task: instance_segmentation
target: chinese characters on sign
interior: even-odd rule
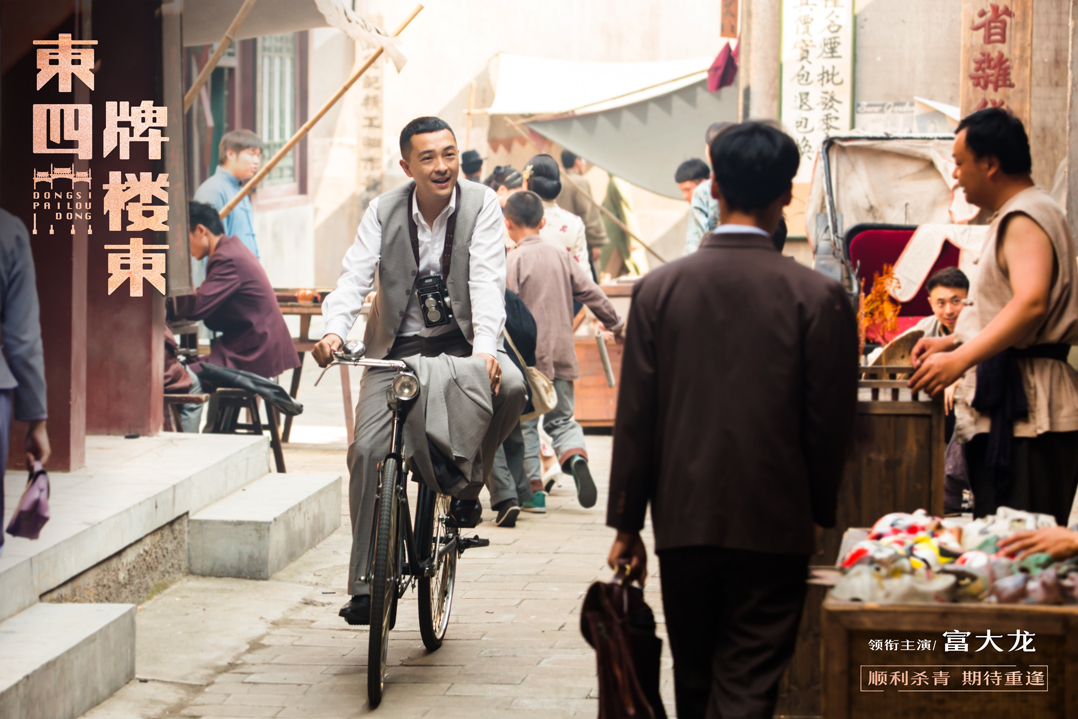
[[[1001,653],[1004,649],[995,641],[1013,638],[1012,646],[1006,651],[1015,652],[1035,652],[1033,641],[1036,634],[1022,630],[1006,634],[996,634],[989,629],[983,634],[974,635],[974,639],[982,642],[976,651],[980,652],[990,647]],[[935,651],[939,640],[919,638],[899,639],[868,639],[869,651]],[[942,647],[944,652],[970,652],[968,639],[972,633],[955,630],[941,633],[945,641]]]
[[[722,0],[721,9],[721,21],[720,37],[733,39],[738,37],[738,17],[739,5],[738,0]]]
[[[109,219],[109,232],[166,232],[168,228],[168,174],[110,172],[108,182],[104,184],[104,211]],[[89,169],[78,170],[76,163],[67,168],[50,163],[48,170],[33,169],[33,234],[38,234],[38,212],[49,225],[48,235],[56,235],[54,222],[71,222],[70,234],[75,234],[74,220],[91,221],[92,175]],[[93,160],[93,105],[44,103],[33,105],[33,153],[43,155],[68,155],[82,162]],[[127,101],[107,102],[103,135],[103,158],[118,150],[119,160],[130,160],[132,143],[144,144],[149,160],[161,160],[163,143],[170,140],[161,133],[167,125],[167,109],[145,99],[138,104]],[[145,281],[165,295],[166,244],[147,244],[141,236],[126,236],[127,244],[105,244],[108,254],[108,292],[111,296],[124,282],[129,282],[129,296],[141,298]],[[60,34],[56,40],[34,41],[37,51],[37,91],[47,88],[55,77],[59,93],[73,93],[73,78],[94,91],[94,41],[73,40],[71,34]],[[56,181],[68,182],[69,191],[57,190]],[[80,183],[86,186],[84,190],[75,189]],[[49,190],[38,188],[47,182]]]
[[[809,182],[819,148],[825,137],[848,131],[851,126],[853,74],[853,0],[783,0],[781,119],[801,150],[802,160],[795,182]]]
[[[1003,107],[1012,111],[1028,125],[1029,118],[1032,27],[1032,0],[963,0],[961,72],[961,111],[963,115],[988,107]]]
[[[960,665],[861,665],[860,692],[934,692],[941,691],[1048,692],[1048,665],[1031,665],[1025,668],[1019,668],[1014,664],[966,666]]]
[[[1030,665],[1021,667],[1016,664],[997,665],[993,664],[935,665],[896,664],[892,665],[861,665],[861,692],[884,692],[890,690],[901,692],[969,691],[1047,692],[1047,665]],[[996,633],[989,629],[982,634],[955,629],[942,632],[942,643],[936,638],[867,639],[870,652],[942,651],[946,653],[976,653],[985,651],[1035,653],[1034,639],[1037,634],[1023,630]]]

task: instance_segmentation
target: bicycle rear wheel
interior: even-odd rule
[[[398,461],[392,457],[387,457],[383,464],[377,515],[377,525],[374,541],[375,558],[370,580],[371,606],[368,658],[368,698],[372,708],[378,706],[382,698],[386,673],[389,631],[391,626],[391,619],[397,595],[399,511],[399,498],[397,492]]]
[[[450,617],[458,552],[454,549],[444,552],[434,563],[434,576],[420,576],[418,583],[419,617],[421,637],[428,651],[436,651],[442,644]],[[445,526],[445,520],[449,511],[450,500],[448,496],[435,493],[422,484],[419,491],[417,518],[421,524],[417,528],[417,548],[423,560],[438,554],[439,549],[443,549],[454,539],[456,530]]]

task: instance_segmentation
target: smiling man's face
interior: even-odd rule
[[[417,134],[411,137],[408,157],[402,159],[401,165],[407,175],[415,180],[417,193],[432,199],[448,199],[455,188],[459,172],[459,158],[454,134],[449,130],[441,130],[436,132]]]

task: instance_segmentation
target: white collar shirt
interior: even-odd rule
[[[505,320],[505,267],[504,220],[496,194],[486,187],[482,207],[477,217],[469,245],[469,290],[474,335],[473,352],[496,356]],[[361,221],[353,244],[343,259],[343,270],[335,290],[323,301],[324,335],[335,334],[344,340],[358,316],[364,300],[374,287],[375,273],[381,251],[382,228],[378,218],[378,197],[370,203]],[[412,197],[411,213],[416,222],[419,251],[419,277],[440,273],[447,221],[457,208],[455,191],[447,206],[434,221],[433,227],[427,224],[418,208],[417,200]],[[434,336],[454,329],[454,324],[429,329],[424,326],[417,296],[412,292],[398,335]]]

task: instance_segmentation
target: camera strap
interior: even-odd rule
[[[461,206],[461,190],[458,182],[455,191],[456,209],[449,217],[446,225],[444,247],[441,260],[442,277],[444,281],[448,281],[451,264],[453,245],[457,217]],[[408,220],[410,241],[417,268],[420,268],[420,259],[418,235],[418,228],[412,210],[415,192],[415,188],[413,185],[408,202]]]

